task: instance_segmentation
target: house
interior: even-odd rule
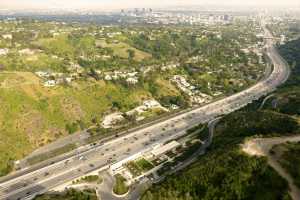
[[[240,50],[246,54],[249,54],[250,52],[250,50],[248,49],[242,49]]]
[[[104,79],[107,81],[113,80],[112,79],[112,77],[110,75],[106,75]]]
[[[67,83],[71,83],[73,79],[74,78],[68,77],[66,77],[65,80]]]
[[[10,40],[13,38],[12,34],[5,34],[1,36],[5,39],[10,39]]]
[[[170,105],[171,109],[175,110],[179,109],[179,106],[175,105],[176,104],[171,104],[171,107]]]
[[[54,87],[56,85],[56,81],[54,80],[49,80],[45,82],[44,85],[46,87]]]
[[[146,108],[150,109],[151,108],[157,107],[161,107],[160,103],[155,100],[147,100],[143,102],[143,105],[147,107]]]
[[[56,37],[60,35],[61,34],[56,32],[52,34],[54,36],[52,37]]]
[[[34,73],[36,74],[36,75],[42,78],[48,77],[51,75],[47,72],[39,71]]]
[[[137,72],[131,72],[127,74],[129,77],[134,77],[139,73]]]
[[[168,112],[169,110],[166,108],[160,105],[160,103],[155,100],[147,100],[143,102],[143,105],[138,106],[131,110],[126,112],[126,115],[130,116],[133,115],[137,115],[137,122],[139,118],[140,120],[142,116],[138,116],[141,114],[145,112],[154,108],[158,108],[164,111]],[[142,119],[144,119],[143,117]]]
[[[115,112],[117,113],[113,113],[109,115],[105,116],[102,122],[102,127],[105,128],[110,128],[114,125],[123,120],[124,120],[123,114],[120,112]]]
[[[20,55],[34,55],[35,52],[33,52],[35,51],[27,48],[25,49],[23,49],[18,51]]]
[[[136,77],[134,78],[130,78],[132,77],[126,79],[126,81],[127,83],[132,84],[137,84],[138,83],[138,79]]]
[[[4,56],[8,54],[9,50],[10,49],[5,48],[4,49],[0,49],[0,56]]]

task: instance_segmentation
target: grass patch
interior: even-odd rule
[[[129,170],[133,176],[134,177],[140,176],[142,172],[142,171],[138,165],[133,161],[126,163],[126,166]]]
[[[136,161],[135,162],[138,167],[144,172],[151,170],[154,166],[152,166],[154,165],[145,159],[143,158],[141,159],[140,159]]]
[[[98,40],[97,43],[97,45],[102,47],[103,48],[110,48],[113,50],[114,54],[115,55],[116,55],[123,58],[128,58],[129,52],[128,54],[128,50],[131,50],[135,52],[134,54],[134,58],[133,59],[137,61],[141,61],[145,59],[151,58],[151,55],[147,53],[137,49],[133,47],[126,43],[122,42],[113,43],[109,43],[104,40]]]
[[[82,128],[82,124],[87,127],[100,122],[105,113],[110,110],[114,101],[118,102],[122,110],[127,111],[140,104],[151,95],[146,91],[141,88],[126,88],[117,84],[100,82],[96,83],[88,81],[77,81],[78,85],[70,87],[58,87],[54,89],[49,89],[42,86],[39,80],[33,73],[27,72],[12,72],[0,74],[0,136],[0,176],[7,174],[12,170],[13,161],[21,159],[37,148],[45,145],[61,137],[79,130]],[[35,163],[46,158],[39,158],[35,157],[30,162]],[[57,152],[51,152],[47,158],[57,155]],[[96,136],[102,137],[106,135],[102,132]],[[58,152],[64,152],[59,149]]]
[[[73,182],[73,184],[88,183],[95,183],[100,184],[104,181],[103,180],[100,176],[96,175],[90,175],[88,176],[82,177],[82,178],[77,180]]]
[[[126,166],[134,177],[140,176],[143,172],[146,172],[150,170],[154,167],[154,165],[145,159],[144,158],[140,158],[142,159],[139,159],[135,161],[133,161],[126,163]]]
[[[40,162],[44,161],[48,159],[50,159],[63,154],[69,152],[73,150],[77,147],[75,144],[69,144],[67,145],[56,149],[47,153],[35,156],[28,158],[27,161],[30,165],[36,164]]]
[[[115,184],[113,188],[113,192],[118,195],[122,195],[127,193],[129,189],[127,185],[125,184],[126,180],[126,179],[119,174],[118,174],[116,175],[115,176],[116,180]]]

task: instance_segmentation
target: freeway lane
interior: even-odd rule
[[[25,177],[27,182],[36,180],[36,183],[32,184],[28,184],[28,186],[23,187],[23,184],[17,188],[15,184],[20,185],[16,182],[20,180],[20,179],[10,183],[8,187],[2,186],[1,192],[4,193],[10,192],[10,195],[19,194],[23,191],[27,193],[27,189],[31,191],[31,192],[35,190],[37,186],[42,187],[43,189],[45,183],[47,186],[49,179],[52,185],[60,180],[59,172],[65,172],[66,168],[71,172],[78,171],[80,169],[79,175],[83,174],[96,169],[103,166],[108,163],[112,160],[115,159],[119,161],[133,154],[140,152],[149,148],[156,143],[156,141],[164,142],[182,135],[185,134],[185,130],[192,127],[200,121],[208,120],[207,116],[201,116],[194,118],[188,117],[192,119],[189,124],[185,122],[182,118],[177,120],[172,120],[173,124],[163,126],[164,130],[163,131],[159,125],[155,129],[149,128],[149,131],[146,129],[142,135],[136,133],[117,139],[113,142],[107,143],[101,147],[98,148],[88,154],[84,154],[84,161],[75,158],[71,161],[51,168],[47,168]],[[7,197],[7,194],[0,197],[3,198]],[[156,132],[161,134],[153,134]],[[48,175],[46,176],[46,172]]]
[[[173,138],[176,138],[184,134],[186,130],[200,123],[203,123],[215,118],[220,115],[229,113],[242,107],[264,95],[276,89],[276,87],[286,81],[289,74],[289,70],[286,64],[278,54],[276,50],[273,46],[272,40],[268,39],[266,46],[267,52],[274,66],[273,71],[269,77],[259,82],[255,85],[241,92],[226,98],[172,118],[137,131],[133,132],[128,135],[117,138],[102,145],[94,147],[90,150],[54,164],[7,181],[0,184],[0,199],[8,199],[13,200],[31,198],[35,195],[44,192],[73,179],[94,170],[105,166],[109,166],[112,162],[120,161],[130,156],[140,152],[145,151],[155,144],[165,142]],[[270,34],[266,29],[266,35]]]

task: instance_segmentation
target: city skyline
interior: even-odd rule
[[[225,1],[219,0],[210,0],[212,1],[204,0],[186,0],[188,1],[176,0],[171,1],[169,0],[147,0],[143,1],[133,0],[114,0],[113,2],[108,0],[71,0],[66,0],[62,1],[56,0],[47,0],[43,1],[35,0],[9,0],[11,1],[0,2],[0,9],[89,9],[108,10],[125,8],[146,7],[153,7],[176,6],[206,5],[232,6],[289,6],[293,5],[300,6],[300,4],[298,0],[260,0],[247,1],[242,3],[237,0],[229,0]]]

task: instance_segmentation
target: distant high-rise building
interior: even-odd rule
[[[121,16],[125,16],[126,14],[124,9],[121,9]]]
[[[210,22],[213,22],[214,20],[214,15],[210,14],[208,18],[209,23]]]
[[[224,21],[228,21],[229,19],[229,15],[225,14],[227,15],[224,15]]]

